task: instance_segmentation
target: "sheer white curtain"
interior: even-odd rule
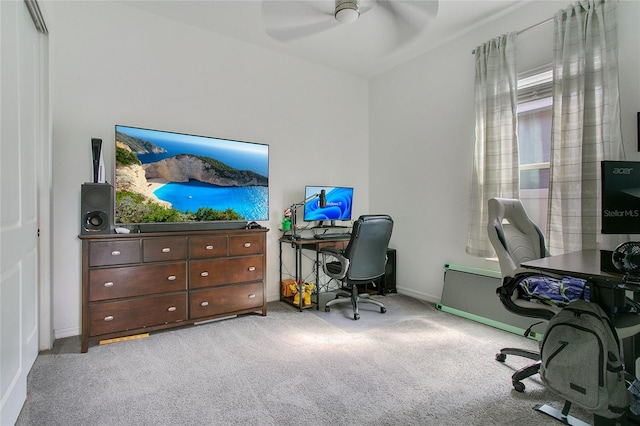
[[[476,110],[475,143],[472,180],[469,199],[469,218],[468,237],[466,251],[473,256],[490,257],[496,255],[488,239],[486,228],[488,219],[487,210],[487,201],[493,197],[519,198],[519,162],[517,132],[517,78],[515,48],[518,33],[513,32],[491,40],[475,49],[475,106]]]
[[[618,82],[616,5],[614,1],[584,0],[573,4],[555,15],[553,113],[548,227],[550,252],[555,255],[578,250],[598,247],[604,237],[600,234],[601,224],[600,201],[600,161],[605,160],[617,160],[625,158],[621,138]]]

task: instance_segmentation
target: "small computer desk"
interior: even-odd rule
[[[341,250],[345,248],[349,242],[349,239],[339,238],[334,239],[328,238],[321,239],[313,238],[293,238],[289,235],[284,235],[280,240],[280,249],[279,253],[280,265],[280,281],[282,284],[283,278],[283,246],[289,245],[294,249],[295,263],[295,276],[293,277],[298,286],[298,291],[301,296],[299,299],[299,305],[295,305],[301,310],[305,308],[309,308],[315,305],[319,310],[319,294],[323,291],[328,291],[328,288],[324,288],[320,283],[320,272],[321,266],[320,255],[320,251],[325,248],[334,248]],[[315,253],[315,288],[312,295],[315,295],[316,300],[312,304],[312,306],[303,306],[302,288],[304,277],[302,268],[303,264],[303,250],[309,250]],[[284,297],[281,289],[281,295],[280,299],[293,304],[293,298]]]
[[[528,269],[538,270],[544,273],[551,273],[559,275],[566,275],[585,279],[592,283],[590,299],[597,303],[610,315],[615,314],[615,307],[621,307],[625,305],[626,291],[631,291],[635,293],[634,298],[640,294],[640,286],[625,282],[623,274],[619,273],[602,271],[600,250],[589,249],[580,251],[523,262],[521,266]],[[634,336],[623,341],[623,352],[633,354],[632,359],[636,359],[636,354],[640,354],[640,337]],[[635,374],[635,363],[627,363],[626,368],[628,372]]]
[[[567,275],[588,280],[594,284],[592,289],[593,293],[591,297],[596,302],[609,314],[613,314],[616,307],[624,306],[625,300],[625,290],[640,292],[640,286],[625,282],[621,273],[602,271],[600,250],[588,249],[555,256],[551,256],[525,262],[520,265],[525,268],[560,275]]]

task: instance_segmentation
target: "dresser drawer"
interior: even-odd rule
[[[89,301],[94,301],[172,292],[183,291],[187,289],[187,269],[186,262],[180,263],[156,264],[89,270]]]
[[[263,280],[264,275],[263,266],[263,256],[250,256],[252,257],[232,258],[219,259],[213,260],[191,261],[189,268],[189,288],[198,288],[228,284]]]
[[[137,240],[117,241],[91,241],[89,244],[90,249],[89,256],[89,266],[100,266],[137,263],[141,261],[140,250],[140,242]]]
[[[167,238],[163,238],[143,239],[143,261],[148,262],[182,260],[187,258],[187,237],[169,237]]]
[[[227,256],[227,236],[199,236],[190,238],[189,247],[190,259],[204,259]]]
[[[264,292],[262,283],[252,283],[232,286],[228,286],[205,290],[194,291],[190,293],[190,318],[197,318],[216,315],[249,309],[262,309],[264,300]]]
[[[263,235],[249,235],[247,236],[231,236],[229,239],[229,256],[237,256],[259,254],[264,254],[264,245],[263,243],[264,239]]]
[[[158,325],[183,321],[187,319],[187,297],[186,293],[176,295],[158,296],[140,299],[90,304],[89,321],[90,336],[94,336]]]

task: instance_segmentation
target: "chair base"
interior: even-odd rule
[[[336,298],[330,301],[325,304],[325,312],[330,312],[330,306],[337,304],[347,303],[351,302],[353,310],[353,316],[354,320],[358,320],[360,317],[358,309],[358,303],[367,303],[376,305],[380,307],[380,313],[386,313],[386,308],[383,303],[373,299],[371,299],[368,293],[359,294],[356,284],[354,285],[350,292],[341,289],[336,292]]]
[[[519,356],[536,361],[534,364],[531,364],[517,370],[512,376],[512,384],[515,390],[523,393],[526,387],[522,380],[531,377],[539,372],[541,363],[541,358],[539,353],[534,351],[517,348],[503,348],[496,356],[496,360],[503,363],[506,359],[507,355],[514,355]]]
[[[582,421],[570,415],[565,415],[562,411],[550,406],[546,404],[535,405],[534,410],[538,411],[554,418],[562,423],[567,425],[578,426],[591,426],[590,424]]]

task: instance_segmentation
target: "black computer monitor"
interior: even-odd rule
[[[307,185],[305,188],[305,199],[312,198],[305,203],[303,221],[350,221],[352,217],[352,212],[353,196],[354,190],[350,187],[320,186],[313,186]],[[317,198],[313,196],[317,194]]]
[[[601,168],[602,234],[640,234],[640,161],[601,161]]]

